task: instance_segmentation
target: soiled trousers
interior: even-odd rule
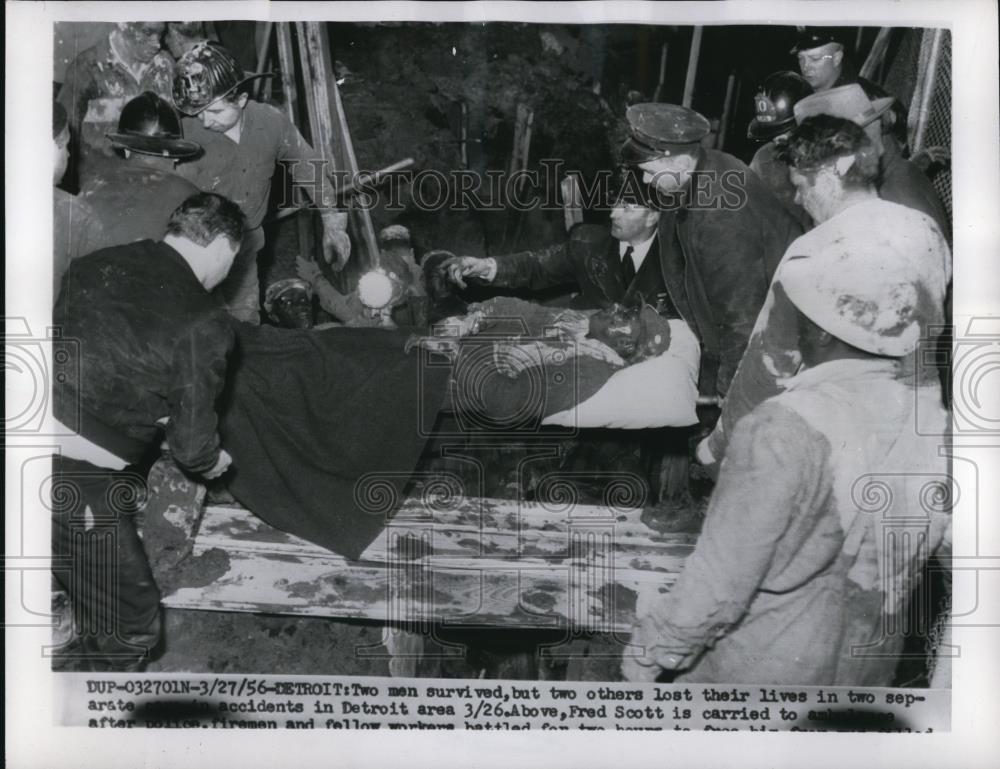
[[[128,468],[122,471],[105,469],[84,461],[54,455],[52,483],[52,549],[55,579],[69,596],[73,612],[75,641],[56,654],[75,658],[76,665],[91,670],[137,670],[143,665],[161,637],[160,596],[135,525],[135,511],[145,492],[145,479]]]

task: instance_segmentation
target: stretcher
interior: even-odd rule
[[[270,526],[237,505],[201,505],[203,490],[158,464],[151,475],[146,520],[161,518],[189,532],[190,550],[184,555],[194,558],[217,547],[227,555],[227,568],[206,584],[179,586],[163,596],[163,605],[170,608],[368,620],[414,635],[426,634],[432,627],[486,627],[561,630],[571,634],[590,632],[626,634],[649,601],[668,591],[695,543],[695,534],[659,534],[639,520],[643,509],[616,504],[614,490],[602,505],[552,504],[429,494],[408,497],[384,530],[358,560],[350,560]]]

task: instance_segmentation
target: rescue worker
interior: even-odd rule
[[[194,185],[174,172],[178,160],[194,156],[201,150],[198,144],[183,137],[179,117],[169,102],[153,92],[144,92],[127,103],[121,113],[116,131],[109,133],[106,140],[115,150],[119,157],[101,167],[81,192],[80,198],[89,205],[101,226],[101,235],[98,248],[120,245],[143,239],[157,240],[162,237],[172,214],[182,202],[199,191]]]
[[[948,416],[940,401],[899,378],[901,359],[914,353],[922,333],[921,298],[940,293],[939,276],[928,271],[923,256],[905,236],[881,238],[862,228],[838,226],[830,220],[796,241],[775,277],[775,286],[794,307],[802,368],[779,395],[757,405],[737,425],[695,549],[671,590],[638,619],[621,669],[625,679],[651,681],[667,670],[676,682],[891,686],[909,618],[902,615],[932,553],[950,546],[948,459],[940,454],[940,439],[915,430],[917,409],[938,436],[947,432]],[[850,208],[849,217],[866,208],[863,204]]]
[[[789,170],[786,164],[776,157],[777,146],[795,129],[796,123],[793,108],[798,101],[812,93],[812,88],[805,79],[793,72],[781,71],[769,75],[755,97],[755,116],[749,124],[747,134],[749,139],[764,143],[755,153],[749,165],[774,193],[805,230],[810,229],[813,223],[802,207],[795,202],[795,189],[789,179]]]
[[[630,106],[626,112],[630,134],[621,151],[626,162],[643,170],[643,182],[654,186],[660,209],[656,256],[668,300],[700,340],[702,351],[699,391],[706,396],[724,396],[736,370],[781,254],[803,230],[771,191],[744,163],[723,152],[701,148],[700,141],[709,131],[708,121],[695,111],[673,104],[653,103]]]
[[[239,203],[247,218],[248,234],[233,271],[220,290],[231,314],[240,320],[260,324],[260,290],[256,259],[265,242],[262,224],[266,212],[276,163],[286,164],[295,185],[310,192],[313,202],[321,209],[324,257],[341,270],[350,254],[350,241],[346,233],[347,213],[335,210],[335,194],[328,175],[333,169],[303,138],[289,119],[276,108],[250,99],[244,88],[261,74],[245,77],[230,53],[217,43],[203,42],[193,47],[178,61],[174,92],[175,105],[188,116],[183,122],[185,134],[205,148],[202,155],[177,170],[201,189],[217,192]]]
[[[78,162],[78,186],[82,188],[101,165],[114,160],[112,149],[104,138],[107,133],[114,130],[125,103],[143,92],[150,91],[169,99],[172,93],[174,62],[171,56],[160,47],[165,26],[163,22],[121,22],[113,28],[106,39],[80,53],[67,67],[58,97],[69,115],[71,130],[78,145],[76,155]]]
[[[307,329],[313,327],[312,291],[306,281],[296,278],[287,278],[270,283],[265,292],[264,308],[269,320],[278,327]]]
[[[800,202],[818,226],[789,246],[783,261],[805,252],[812,237],[857,237],[881,245],[882,250],[912,251],[921,282],[928,292],[921,295],[917,315],[925,335],[945,321],[945,298],[951,274],[951,254],[946,241],[935,221],[917,209],[880,199],[875,187],[879,176],[878,153],[866,131],[851,120],[823,115],[805,118],[799,128],[783,146]],[[697,448],[696,456],[704,465],[716,465],[727,453],[727,446],[739,421],[767,398],[777,395],[797,372],[803,358],[796,342],[795,313],[772,287],[723,406],[721,417],[713,431]],[[916,352],[902,362],[899,374],[912,378],[941,397],[939,374],[931,364],[922,364]]]
[[[808,96],[794,105],[795,120],[800,123],[807,117],[824,114],[851,120],[864,128],[879,157],[879,176],[876,189],[880,198],[913,208],[930,216],[950,242],[951,229],[948,214],[928,177],[914,162],[904,159],[898,144],[889,134],[887,119],[894,100],[890,97],[870,101],[859,84],[849,84]]]
[[[53,317],[62,337],[76,342],[65,349],[72,359],[54,385],[54,416],[60,427],[60,451],[53,459],[52,553],[72,565],[72,574],[57,572],[56,577],[70,595],[80,634],[72,649],[62,650],[91,670],[138,670],[160,638],[159,594],[132,518],[144,484],[146,463],[164,435],[174,460],[187,472],[210,480],[224,473],[232,461],[220,444],[216,404],[224,386],[228,355],[234,344],[233,323],[208,295],[232,265],[243,235],[243,216],[235,204],[212,193],[198,193],[182,203],[171,217],[163,240],[144,240],[95,252],[71,262]]]

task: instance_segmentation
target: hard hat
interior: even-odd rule
[[[227,96],[248,82],[258,78],[270,76],[271,73],[258,73],[246,76],[233,57],[224,47],[212,41],[201,41],[181,57],[176,64],[173,91],[175,104],[180,111],[191,116],[198,114],[211,105]]]
[[[175,158],[185,158],[198,154],[202,148],[198,143],[184,139],[180,119],[171,104],[152,91],[146,91],[126,103],[119,117],[117,132],[108,133],[107,137],[115,146],[143,154]]]
[[[769,75],[755,97],[755,117],[750,122],[747,133],[748,138],[758,140],[768,140],[795,127],[796,122],[793,108],[798,101],[812,94],[813,90],[806,79],[792,71],[781,71]]]

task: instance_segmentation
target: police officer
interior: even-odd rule
[[[637,104],[627,109],[629,136],[621,150],[624,161],[642,170],[644,182],[654,187],[660,209],[656,255],[670,302],[699,338],[703,350],[699,387],[702,394],[724,396],[745,348],[775,268],[789,243],[803,231],[770,189],[738,159],[720,151],[703,148],[700,143],[711,127],[703,116],[684,106],[660,103]]]

